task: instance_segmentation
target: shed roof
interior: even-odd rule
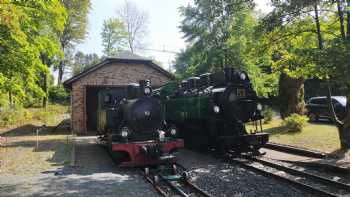
[[[147,65],[153,68],[166,76],[171,79],[175,79],[174,75],[167,71],[157,64],[152,61],[151,59],[147,59],[137,55],[132,55],[132,56],[121,53],[116,56],[117,57],[112,57],[104,59],[103,61],[76,75],[66,80],[63,84],[65,88],[71,89],[73,83],[86,75],[99,69],[102,67],[111,63],[138,63]]]

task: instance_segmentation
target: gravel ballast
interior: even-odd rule
[[[188,150],[182,150],[178,156],[178,162],[189,170],[191,179],[194,183],[214,196],[233,196],[237,197],[270,196],[278,197],[291,196],[299,197],[313,196],[311,194],[294,187],[286,183],[280,182],[272,178],[269,178],[233,164],[230,164],[215,158],[201,154]]]

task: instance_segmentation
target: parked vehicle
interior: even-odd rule
[[[310,98],[307,102],[306,107],[308,111],[308,116],[311,122],[316,121],[317,121],[321,118],[332,119],[332,115],[329,109],[327,97],[323,96],[324,97],[314,97]],[[345,117],[346,109],[346,101],[347,103],[346,97],[342,96],[332,96],[332,103],[336,114],[339,119],[343,119]]]

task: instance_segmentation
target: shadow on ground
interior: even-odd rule
[[[111,160],[107,152],[103,146],[97,144],[84,142],[76,146],[77,166],[72,167],[67,164],[50,171],[44,171],[35,177],[11,176],[5,181],[0,177],[0,195],[5,194],[5,196],[87,196],[154,196],[155,194],[144,180],[140,176],[137,170],[132,168],[123,168],[117,167],[115,163]],[[48,151],[47,143],[51,144],[55,142],[54,146],[64,146],[65,141],[57,141],[46,140],[37,151]],[[60,160],[62,152],[57,151],[49,162],[56,162]],[[32,147],[32,144],[18,142],[10,146],[19,146]]]
[[[4,132],[3,132],[2,136],[10,137],[17,136],[35,136],[38,129],[39,131],[39,135],[51,135],[66,134],[70,134],[70,119],[65,119],[58,124],[53,126],[40,126],[32,124],[27,124],[14,128],[8,130]]]
[[[38,178],[33,178],[33,180],[28,179],[14,185],[12,184],[1,184],[0,194],[2,193],[8,196],[65,196],[154,196],[154,194],[143,180],[134,170],[128,169],[113,169],[95,168],[94,170],[81,168],[69,168],[67,166],[56,172],[45,172]],[[28,189],[28,181],[30,181],[29,187]]]

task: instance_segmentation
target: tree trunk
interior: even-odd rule
[[[48,103],[48,80],[47,73],[43,73],[43,91],[45,92],[45,96],[43,98],[43,102],[42,104],[43,108],[46,108]]]
[[[303,78],[299,78],[295,79],[290,77],[287,74],[283,73],[280,75],[279,84],[279,98],[280,110],[280,114],[283,119],[292,114],[292,113],[303,114],[305,110],[304,111],[305,106],[304,99],[304,80]]]
[[[341,149],[345,150],[350,149],[350,101],[350,95],[347,96],[347,97],[346,112],[345,118],[343,119],[342,124],[339,124],[337,125],[338,129],[340,144]]]
[[[64,71],[64,66],[63,59],[58,68],[58,85],[62,84],[63,75]]]
[[[349,10],[350,6],[350,0],[347,0],[347,8],[348,6],[347,15],[347,38],[350,39],[350,8]]]
[[[343,4],[342,0],[337,0],[337,7],[339,19],[340,26],[340,30],[342,38],[345,38],[346,37],[345,33],[344,18],[343,8]]]
[[[314,8],[315,14],[315,18],[316,28],[317,34],[319,45],[319,49],[323,49],[323,41],[321,33],[320,24],[319,18],[318,7],[317,1],[315,1]]]
[[[347,96],[347,100],[346,115],[344,119],[343,118],[343,123],[342,127],[338,127],[339,133],[340,142],[341,146],[341,149],[350,149],[350,95]]]
[[[10,89],[8,92],[9,104],[10,108],[14,107],[13,106],[13,97],[12,92]]]

